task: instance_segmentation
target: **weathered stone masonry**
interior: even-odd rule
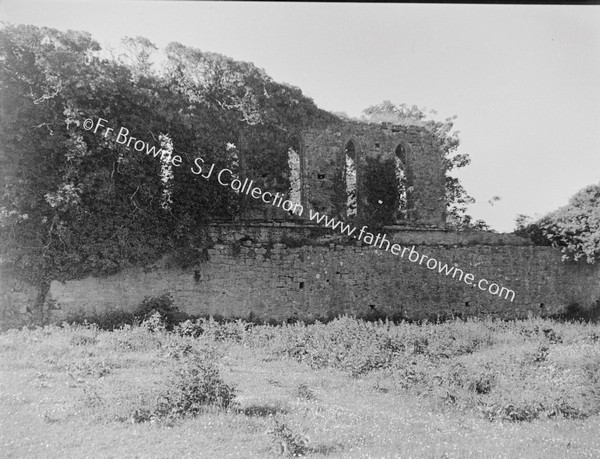
[[[280,225],[219,225],[210,229],[214,246],[208,250],[208,259],[185,269],[177,268],[167,258],[153,265],[126,270],[115,276],[52,284],[51,295],[61,309],[53,312],[55,320],[77,313],[99,313],[109,309],[133,310],[145,296],[157,296],[166,292],[172,293],[179,309],[191,314],[216,314],[227,317],[254,317],[283,320],[294,318],[308,320],[344,314],[367,315],[372,312],[401,315],[412,319],[452,315],[467,316],[524,317],[531,313],[544,315],[558,312],[572,301],[588,306],[600,297],[600,273],[597,268],[583,263],[565,264],[560,259],[560,252],[548,247],[536,247],[521,238],[484,232],[462,233],[441,231],[405,230],[387,235],[402,245],[415,245],[419,252],[457,266],[465,271],[513,289],[517,296],[511,302],[373,247],[357,245],[333,236],[330,229]],[[299,245],[310,240],[312,245]]]
[[[397,126],[386,124],[370,124],[341,120],[336,123],[306,129],[290,136],[290,146],[300,154],[301,202],[306,212],[310,209],[334,217],[348,219],[346,206],[345,171],[346,149],[351,146],[356,164],[357,182],[358,218],[367,219],[386,205],[391,196],[380,193],[382,187],[391,190],[398,186],[394,177],[394,165],[397,157],[401,156],[409,185],[407,218],[400,218],[398,213],[391,215],[395,209],[387,209],[390,214],[387,223],[415,223],[443,228],[445,224],[445,172],[442,154],[435,138],[427,129],[416,126]],[[247,221],[294,220],[293,216],[277,208],[250,199],[250,205],[239,218]],[[241,149],[241,163],[245,164],[243,147]],[[245,176],[243,166],[241,175]]]
[[[260,203],[239,216],[239,222],[215,223],[209,227],[206,245],[197,249],[204,254],[193,266],[180,267],[173,257],[166,257],[154,264],[126,269],[113,276],[52,283],[46,302],[46,321],[59,321],[74,315],[93,315],[112,310],[134,310],[145,297],[171,293],[178,307],[189,314],[285,320],[292,318],[307,320],[325,318],[345,313],[358,315],[385,314],[415,319],[442,316],[488,315],[507,318],[524,317],[531,313],[543,315],[557,313],[572,302],[587,307],[600,299],[600,268],[582,263],[563,263],[558,249],[534,246],[527,240],[510,235],[487,232],[457,232],[446,229],[443,157],[433,136],[425,129],[413,126],[373,125],[341,121],[334,125],[314,127],[295,134],[294,149],[300,157],[300,198],[305,210],[304,222],[272,206]],[[515,291],[515,298],[512,302],[392,254],[341,236],[331,229],[306,222],[309,208],[357,224],[378,212],[388,224],[381,231],[394,243],[415,248],[421,253],[475,275],[475,282],[483,278]],[[7,273],[0,273],[0,328],[23,325],[30,321],[36,290],[10,277]],[[350,154],[356,165],[356,217],[348,218],[345,159]],[[393,193],[381,197],[376,193],[398,185],[389,170],[400,163],[406,180],[406,209],[400,209]]]
[[[439,146],[433,136],[425,129],[415,126],[376,125],[348,122],[338,125],[306,130],[302,135],[303,183],[303,205],[331,216],[345,216],[345,191],[343,187],[344,178],[343,174],[345,158],[344,151],[350,143],[355,150],[359,217],[371,213],[377,202],[368,202],[369,184],[366,178],[372,164],[393,168],[393,161],[400,146],[404,150],[408,178],[412,187],[409,203],[409,220],[423,224],[443,226],[445,222],[445,172]]]

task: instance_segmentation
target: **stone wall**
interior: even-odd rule
[[[77,314],[95,314],[117,309],[131,311],[147,296],[156,296],[168,292],[172,294],[178,307],[189,314],[243,317],[283,320],[294,318],[309,320],[344,314],[367,315],[375,313],[417,318],[457,315],[461,316],[484,315],[507,318],[524,317],[531,313],[543,315],[557,313],[573,301],[587,307],[600,298],[600,272],[597,267],[581,263],[562,263],[560,252],[554,248],[533,246],[527,241],[512,235],[483,232],[454,232],[435,230],[386,228],[387,238],[404,246],[415,247],[420,253],[460,268],[465,272],[509,288],[515,292],[514,302],[501,298],[396,255],[337,236],[331,230],[315,226],[280,224],[217,225],[210,228],[211,247],[204,251],[205,258],[183,269],[170,257],[148,266],[127,269],[114,276],[52,283],[49,302],[59,308],[49,312],[53,321]]]
[[[10,327],[20,327],[29,323],[34,322],[38,319],[34,306],[38,291],[32,286],[11,276],[10,273],[0,271],[0,331]]]
[[[545,315],[559,312],[571,302],[588,307],[600,298],[600,269],[582,263],[562,263],[560,251],[547,247],[535,247],[528,241],[514,236],[483,232],[453,232],[445,229],[445,179],[442,153],[433,136],[424,127],[367,124],[351,121],[340,122],[307,129],[292,136],[290,147],[299,150],[301,200],[305,211],[301,217],[249,197],[244,198],[254,205],[242,206],[238,223],[220,223],[209,227],[206,247],[197,248],[196,262],[185,266],[173,255],[153,264],[129,268],[113,276],[52,283],[43,315],[33,309],[37,292],[30,286],[16,281],[6,274],[0,275],[0,329],[41,321],[59,321],[75,315],[94,315],[113,310],[133,311],[145,297],[171,293],[180,309],[190,314],[284,320],[294,318],[308,320],[331,317],[339,314],[400,316],[412,319],[453,316],[484,315],[512,318],[532,313]],[[370,169],[375,163],[390,171],[400,144],[412,189],[406,219],[382,230],[390,241],[429,257],[473,275],[474,285],[385,251],[337,234],[331,229],[307,223],[310,208],[330,217],[346,219],[345,159],[348,142],[354,143],[356,159],[358,216],[349,222],[360,228],[377,207],[377,194],[370,193],[368,173],[377,180],[379,176]],[[483,278],[515,292],[514,302],[478,289],[475,282]],[[244,142],[240,142],[242,167],[244,163]],[[395,185],[385,182],[384,189]]]

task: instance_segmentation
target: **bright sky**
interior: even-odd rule
[[[457,115],[456,125],[462,142],[458,152],[470,154],[473,162],[459,174],[464,186],[479,202],[470,209],[474,218],[482,218],[499,231],[512,231],[516,214],[540,215],[566,204],[570,196],[586,185],[600,182],[600,6],[564,5],[458,5],[212,2],[64,1],[0,0],[0,18],[10,23],[89,31],[99,42],[117,44],[121,37],[143,35],[161,47],[172,41],[254,63],[277,80],[298,86],[322,108],[358,117],[363,109],[386,99],[436,110],[441,118]],[[491,206],[487,201],[496,194],[503,199]]]

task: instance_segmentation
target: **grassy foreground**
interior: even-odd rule
[[[555,322],[537,319],[513,322],[487,320],[420,325],[365,322],[344,316],[327,324],[275,326],[253,326],[240,322],[224,324],[204,320],[182,323],[169,333],[157,316],[139,326],[104,332],[93,325],[51,326],[34,330],[9,331],[0,335],[0,457],[199,457],[203,458],[303,456],[312,457],[484,458],[517,457],[537,458],[600,457],[600,325]]]

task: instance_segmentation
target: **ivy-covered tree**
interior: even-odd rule
[[[126,266],[155,260],[188,238],[188,229],[197,227],[213,203],[208,200],[197,200],[192,213],[187,205],[189,193],[176,178],[191,175],[188,168],[175,168],[169,195],[176,205],[168,208],[161,206],[165,185],[161,177],[162,161],[118,143],[112,138],[83,129],[83,120],[104,118],[113,128],[126,127],[132,135],[158,147],[167,134],[177,135],[178,147],[194,152],[206,145],[205,138],[198,139],[197,128],[205,122],[208,132],[214,132],[214,120],[207,114],[194,116],[193,123],[186,116],[187,99],[169,90],[161,80],[151,75],[136,75],[125,65],[98,57],[99,46],[87,33],[67,32],[29,26],[7,26],[0,30],[0,81],[2,97],[2,118],[0,122],[2,177],[0,200],[0,246],[1,268],[38,287],[39,291],[36,312],[43,322],[43,303],[52,280],[64,280],[116,272]]]
[[[413,105],[402,104],[398,105],[386,100],[379,104],[368,107],[363,112],[362,120],[369,122],[378,123],[384,122],[403,125],[416,125],[425,127],[433,134],[439,143],[443,152],[444,163],[447,171],[445,187],[446,191],[447,215],[447,222],[452,226],[458,229],[475,229],[488,230],[489,226],[482,220],[474,220],[467,212],[468,206],[476,201],[469,195],[457,177],[451,175],[451,171],[468,166],[471,161],[469,155],[456,152],[460,144],[459,132],[454,130],[454,122],[456,116],[447,118],[443,121],[428,120],[425,110]]]
[[[588,186],[578,192],[569,200],[569,204],[550,213],[535,221],[523,214],[517,217],[515,234],[530,238],[534,242],[539,245],[552,245],[561,248],[564,260],[578,260],[584,258],[589,263],[594,263],[600,255],[600,184]]]
[[[219,168],[236,166],[241,160],[237,154],[243,150],[246,170],[272,190],[289,190],[288,148],[297,129],[309,122],[334,116],[320,110],[296,88],[273,82],[264,72],[249,64],[172,43],[167,49],[167,68],[154,71],[149,59],[156,46],[145,38],[126,39],[127,54],[109,60],[100,57],[100,47],[88,33],[9,25],[0,29],[0,88],[1,92],[0,149],[0,267],[39,288],[36,311],[43,322],[43,305],[52,280],[64,280],[113,273],[127,266],[152,261],[175,249],[192,256],[202,243],[202,226],[211,218],[229,218],[239,212],[239,197],[224,190],[215,180],[202,180],[190,170],[198,156]],[[82,128],[85,120],[102,118],[115,130],[125,126],[129,135],[182,157],[182,167],[168,167],[165,161],[116,142],[114,137]]]
[[[322,121],[334,121],[335,116],[317,108],[313,101],[302,94],[301,90],[292,86],[275,82],[262,70],[249,63],[236,61],[221,54],[203,51],[172,42],[166,47],[167,63],[164,76],[169,88],[187,98],[191,115],[200,109],[213,115],[213,120],[219,120],[222,138],[219,147],[222,151],[209,156],[217,165],[223,157],[223,142],[233,145],[245,175],[253,178],[256,185],[275,192],[287,193],[290,189],[290,175],[288,152],[293,143],[293,137],[305,126]],[[264,206],[259,202],[240,195],[238,205],[233,208],[244,210],[250,208]]]
[[[3,142],[1,156],[3,173],[0,200],[0,221],[2,267],[39,288],[38,307],[40,311],[51,281],[114,272],[129,264],[154,258],[169,246],[167,235],[174,217],[164,212],[158,212],[154,204],[160,195],[161,185],[156,163],[114,142],[84,130],[80,125],[85,118],[106,118],[116,126],[127,126],[141,138],[143,133],[160,131],[147,120],[148,107],[156,106],[156,88],[131,86],[131,71],[124,66],[98,58],[99,45],[86,33],[25,26],[6,26],[0,32],[0,81],[3,107],[0,132]]]

